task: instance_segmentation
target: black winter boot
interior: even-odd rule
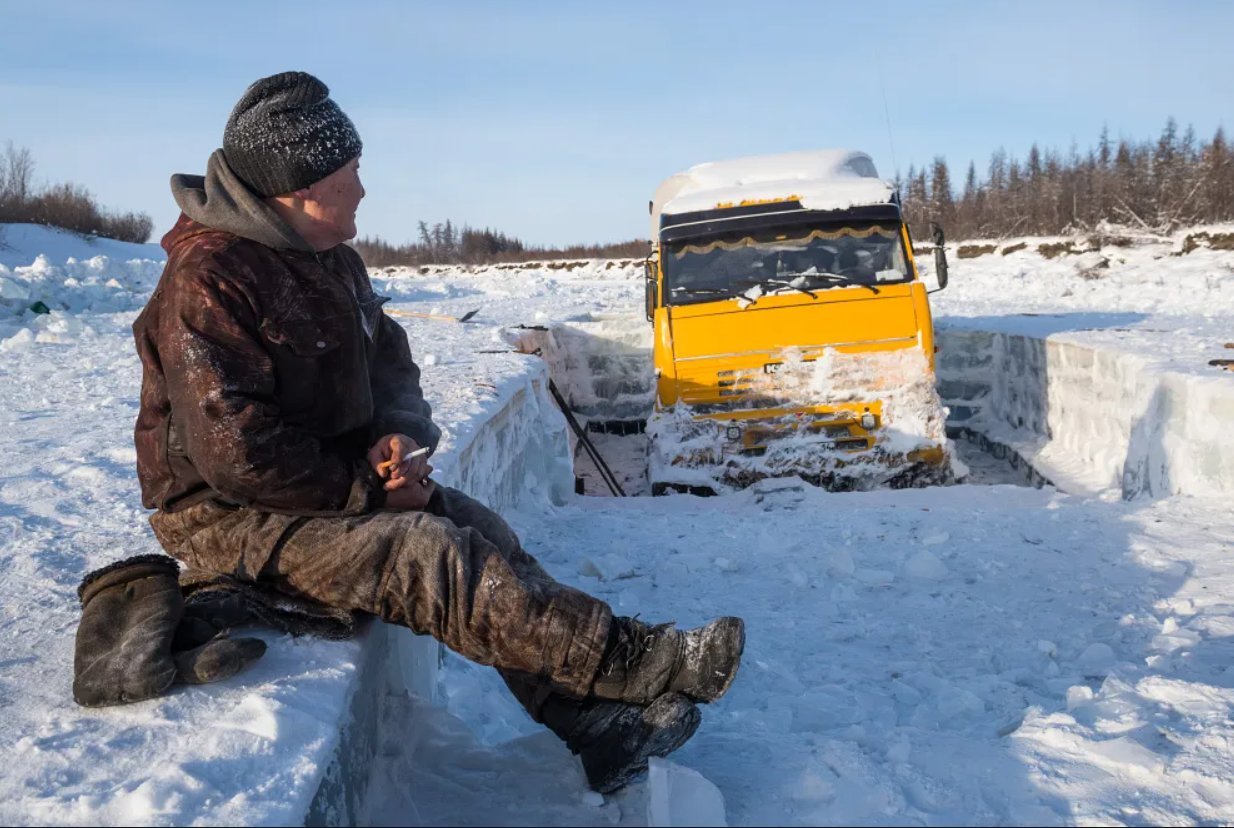
[[[649,706],[594,699],[579,700],[555,694],[546,701],[541,711],[542,720],[580,758],[591,789],[605,794],[613,793],[647,771],[650,757],[663,757],[682,746],[694,734],[702,718],[695,704],[679,693],[669,693],[659,697]]]
[[[183,615],[183,604],[177,580],[178,567],[174,559],[161,555],[146,555],[119,562],[88,574],[78,589],[83,614],[76,634],[73,694],[79,704],[89,707],[135,702],[161,695],[176,681],[176,667],[170,656],[172,642]]]
[[[228,678],[265,652],[265,643],[259,639],[227,637],[219,631],[248,620],[237,607],[218,604],[198,606],[187,616],[179,585],[177,561],[163,555],[142,555],[88,573],[78,590],[83,610],[75,642],[73,695],[78,704],[90,707],[130,703],[163,695],[176,683],[202,684]]]
[[[679,692],[698,702],[714,702],[727,691],[737,672],[744,645],[744,621],[735,617],[721,617],[703,627],[682,632],[667,624],[651,626],[630,618],[614,616],[605,652],[591,692],[597,697],[646,705],[664,693]]]

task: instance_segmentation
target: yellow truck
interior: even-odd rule
[[[952,455],[945,433],[945,412],[935,390],[933,328],[927,295],[894,187],[879,178],[871,157],[859,151],[825,150],[752,157],[698,165],[663,181],[650,203],[653,249],[646,268],[646,313],[654,328],[655,407],[646,427],[650,438],[649,474],[654,495],[673,490],[709,494],[741,488],[763,478],[798,475],[815,484],[838,490],[945,483],[953,480]],[[942,229],[934,227],[935,275],[939,289],[947,284]]]

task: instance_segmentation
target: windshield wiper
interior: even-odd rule
[[[880,293],[879,288],[872,284],[854,281],[849,278],[839,274],[827,273],[811,274],[809,278],[827,279],[829,283],[827,287],[847,287],[851,286],[862,287],[869,289],[876,295]]]
[[[881,292],[876,286],[866,283],[856,282],[838,274],[825,273],[821,274],[802,274],[808,279],[814,279],[825,280],[824,290],[836,287],[848,287],[853,286],[867,288],[877,295]],[[813,299],[817,299],[816,292],[790,281],[767,279],[752,280],[748,279],[741,282],[742,284],[759,285],[772,285],[786,287],[800,291],[808,295]]]
[[[767,280],[764,284],[786,287],[799,291],[809,296],[813,299],[817,299],[816,293],[800,285],[796,284],[791,281],[773,280]]]

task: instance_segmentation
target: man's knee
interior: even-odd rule
[[[503,553],[508,556],[521,548],[518,537],[502,517],[492,510],[458,490],[448,487],[439,487],[441,498],[435,498],[434,514],[447,519],[460,528],[471,528],[483,536]]]

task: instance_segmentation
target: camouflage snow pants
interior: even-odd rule
[[[173,513],[155,513],[150,522],[159,541],[170,554],[194,568],[233,576],[341,609],[360,611],[432,636],[472,661],[497,667],[515,695],[537,721],[542,704],[554,691],[575,697],[586,697],[599,666],[612,616],[608,604],[555,581],[521,546],[516,535],[500,516],[457,490],[439,486],[426,512],[380,512],[350,517],[302,517],[274,514],[207,501]]]

